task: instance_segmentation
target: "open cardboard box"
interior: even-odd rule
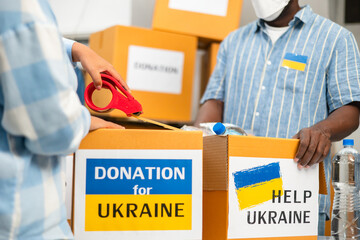
[[[101,129],[89,133],[82,141],[79,150],[75,153],[74,178],[73,230],[76,240],[137,239],[151,239],[155,240],[166,239],[201,239],[202,233],[202,148],[203,140],[201,132],[172,131],[168,130],[119,130]]]
[[[204,138],[204,181],[203,204],[203,240],[249,239],[266,240],[274,239],[279,240],[317,240],[318,193],[327,194],[324,169],[322,163],[309,169],[298,170],[293,160],[299,144],[298,140],[242,136],[241,136],[210,136]],[[274,170],[277,165],[278,176],[274,176]],[[283,194],[279,197],[279,189]],[[298,211],[295,216],[294,211]]]
[[[98,54],[111,63],[114,67],[121,75],[131,89],[131,94],[142,104],[143,110],[143,117],[170,122],[189,122],[193,119],[192,112],[193,85],[197,43],[197,38],[190,36],[147,29],[143,28],[117,25],[95,33],[91,34],[89,41],[89,46]],[[111,91],[95,91],[92,97],[94,104],[100,107],[105,107],[111,100]],[[114,118],[125,117],[124,113],[118,110],[104,113],[98,113],[90,110],[91,114]],[[86,77],[86,85],[93,82],[88,74]]]

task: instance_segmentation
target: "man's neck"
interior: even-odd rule
[[[289,22],[293,19],[297,12],[301,9],[299,5],[298,0],[291,0],[290,2],[285,8],[279,17],[273,21],[269,22],[265,22],[269,25],[273,27],[284,27],[288,26]]]

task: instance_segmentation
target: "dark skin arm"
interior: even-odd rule
[[[330,150],[332,140],[333,141],[338,141],[344,138],[356,130],[359,124],[360,102],[355,102],[339,108],[331,113],[328,118],[308,128],[301,129],[293,138],[301,140],[294,160],[297,162],[299,167],[309,167],[324,160]],[[208,100],[200,109],[198,116],[195,122],[195,126],[199,126],[201,122],[222,122],[224,103],[218,100]],[[278,18],[271,22],[267,22],[270,26],[279,27],[288,26],[289,22],[293,19],[295,14],[300,10],[298,0],[290,0],[288,6],[286,7]]]
[[[294,160],[298,163],[298,168],[307,167],[307,168],[324,160],[331,148],[331,142],[340,140],[346,137],[356,130],[359,125],[360,102],[355,102],[339,108],[331,113],[328,118],[308,128],[301,129],[297,134],[292,137],[295,139],[299,139],[300,141],[299,147]]]
[[[198,127],[200,123],[205,122],[222,122],[223,108],[224,104],[222,101],[218,100],[211,99],[209,100],[208,100],[200,107],[198,115],[194,125]]]
[[[356,130],[359,124],[360,104],[358,101],[339,108],[331,113],[328,118],[310,127],[301,129],[297,134],[292,137],[295,139],[299,139],[300,141],[299,147],[294,160],[298,163],[298,168],[309,167],[315,164],[319,163],[325,159],[329,152],[331,147],[331,142],[335,141],[339,141],[349,135]],[[224,105],[222,101],[212,99],[205,102],[201,107],[194,125],[198,127],[201,122],[222,122],[223,109]]]

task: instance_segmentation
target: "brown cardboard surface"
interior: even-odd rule
[[[297,151],[300,140],[292,139],[271,138],[259,137],[229,136],[229,156],[255,157],[266,157],[283,158],[287,158],[294,159]],[[323,163],[319,163],[319,193],[327,195],[327,188],[325,176],[325,172]]]
[[[208,137],[204,137],[204,149],[203,154],[204,158],[203,169],[203,184],[204,191],[216,191],[227,190],[228,188],[228,138],[225,136],[210,136]]]
[[[89,149],[127,149],[125,150],[133,149],[174,150],[203,150],[203,139],[201,131],[183,131],[161,130],[135,129],[100,129],[90,132],[82,141],[79,148],[80,150]],[[75,182],[75,170],[76,166],[75,161],[76,152],[74,155],[73,182],[73,197],[71,227],[74,233],[74,211],[75,206],[74,202]]]
[[[214,71],[217,61],[217,56],[220,46],[220,44],[218,43],[212,43],[209,48],[209,59],[210,57],[209,66],[209,75],[210,77],[213,71]]]
[[[239,136],[229,135],[231,136],[210,136],[204,138],[204,190],[228,190],[228,156],[254,157],[294,158],[299,144],[299,140],[291,139],[269,138],[261,137]],[[319,194],[327,194],[327,189],[326,184],[324,167],[323,163],[320,163],[319,172]],[[228,155],[224,157],[225,151],[222,149],[228,146]]]
[[[294,158],[299,144],[299,140],[270,138],[242,136],[233,136],[212,136],[204,137],[204,153],[203,151],[204,161],[203,166],[204,166],[203,219],[203,240],[226,240],[228,232],[228,160],[230,156],[255,157]],[[316,240],[318,236],[303,236],[299,237],[283,237],[261,238],[252,238],[255,240],[265,240],[269,239],[276,240]],[[323,164],[320,164],[319,173],[319,193],[326,193],[326,184],[324,176],[324,171]]]
[[[228,191],[204,191],[203,194],[203,240],[227,240],[228,215]]]
[[[201,82],[200,92],[201,96],[203,95],[205,91],[209,80],[215,68],[217,59],[217,54],[220,47],[220,44],[218,43],[211,43],[207,50],[206,59],[206,70],[204,73],[204,77]]]
[[[89,133],[82,141],[79,148],[80,149],[202,149],[202,132],[198,131],[182,131],[160,130],[137,130],[133,129],[129,130],[113,129],[100,129]]]
[[[143,110],[142,116],[146,118],[154,119],[171,122],[190,122],[192,118],[191,114],[192,104],[193,83],[197,42],[197,38],[178,34],[151,30],[143,28],[122,26],[114,26],[102,31],[91,34],[89,41],[89,46],[97,53],[105,59],[110,62],[126,81],[127,77],[129,46],[133,45],[157,49],[175,51],[184,53],[184,65],[182,75],[182,86],[180,94],[174,94],[146,91],[132,90],[132,95],[142,104]],[[105,107],[110,101],[112,92],[104,90],[94,92],[93,98],[93,102],[100,107]],[[91,111],[92,114],[110,117],[125,117],[125,114],[118,110],[106,113],[98,113]],[[90,78],[87,74],[86,79],[86,85],[92,82]]]
[[[153,24],[154,29],[190,35],[199,37],[203,41],[221,41],[232,31],[238,28],[240,22],[240,18],[242,6],[242,0],[229,0],[228,3],[227,15],[225,17],[213,15],[173,9],[169,8],[169,0],[157,0],[154,11]]]

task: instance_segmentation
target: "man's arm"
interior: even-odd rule
[[[208,100],[200,107],[198,115],[194,124],[195,126],[199,126],[200,123],[207,122],[222,122],[223,110],[224,103],[219,100],[211,99],[209,100]]]
[[[299,166],[310,166],[323,160],[330,150],[331,141],[339,141],[353,132],[359,126],[360,86],[360,56],[354,35],[344,29],[336,43],[331,59],[327,68],[326,78],[327,96],[327,101],[330,114],[326,119],[308,128],[303,129],[293,137],[300,139],[300,145],[294,161],[298,160]]]
[[[196,126],[203,122],[222,122],[223,118],[224,102],[226,83],[227,67],[226,63],[227,59],[227,50],[229,45],[231,45],[231,40],[234,33],[233,31],[221,44],[217,56],[217,60],[216,65],[212,74],[210,78],[205,92],[201,100],[201,106],[197,117],[194,124]]]
[[[308,128],[301,129],[293,138],[300,139],[300,144],[295,159],[298,163],[298,167],[304,167],[311,166],[324,160],[331,148],[331,142],[340,140],[349,135],[359,127],[359,116],[360,112],[359,107],[360,105],[358,101],[339,108],[330,114],[328,118]]]

